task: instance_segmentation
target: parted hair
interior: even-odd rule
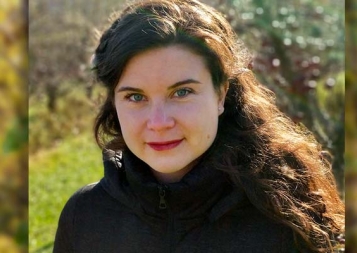
[[[114,105],[114,90],[127,63],[134,56],[148,50],[173,45],[181,45],[202,57],[211,75],[215,91],[219,93],[221,86],[228,84],[228,90],[224,105],[225,109],[219,120],[218,131],[215,141],[205,156],[218,169],[228,173],[233,183],[243,188],[253,205],[266,215],[290,227],[294,232],[296,246],[303,252],[335,252],[339,247],[343,247],[343,242],[339,242],[338,235],[344,234],[344,204],[340,199],[330,164],[323,154],[321,147],[310,132],[300,125],[294,123],[277,108],[274,94],[258,82],[250,69],[251,55],[223,16],[213,8],[195,0],[146,0],[133,2],[121,12],[113,15],[111,25],[102,35],[96,48],[93,63],[96,77],[107,89],[107,96],[96,118],[94,132],[99,147],[120,150],[127,149]]]

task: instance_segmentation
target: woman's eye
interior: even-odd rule
[[[193,92],[189,89],[185,88],[184,89],[180,89],[175,92],[174,95],[176,97],[184,97]]]
[[[140,94],[129,94],[127,97],[128,100],[135,102],[139,102],[143,100],[144,100],[144,96]]]

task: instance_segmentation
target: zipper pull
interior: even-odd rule
[[[160,200],[159,205],[159,209],[165,209],[167,208],[167,204],[165,199],[166,193],[166,187],[161,185],[159,187],[159,194]]]

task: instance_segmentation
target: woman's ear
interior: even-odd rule
[[[218,106],[219,114],[220,116],[224,111],[224,106],[225,100],[229,87],[228,81],[226,84],[221,86],[219,96]]]

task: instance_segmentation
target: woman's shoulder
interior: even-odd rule
[[[61,213],[61,220],[67,220],[72,223],[74,220],[78,220],[78,217],[89,217],[105,209],[109,207],[118,206],[118,204],[113,198],[109,196],[103,188],[100,182],[91,183],[80,188],[71,195],[65,204],[63,209]]]
[[[99,180],[98,182],[91,183],[81,187],[71,196],[74,198],[89,194],[94,194],[97,189],[99,184]]]
[[[81,187],[72,194],[68,200],[66,205],[69,205],[78,206],[78,202],[81,205],[85,205],[86,203],[90,203],[98,200],[102,198],[105,196],[105,192],[102,187],[100,181],[92,183],[91,183]]]
[[[90,198],[98,193],[95,192],[98,191],[98,182],[96,182],[94,183],[88,184],[80,188],[71,195],[67,201],[64,207],[64,212],[73,212],[77,205],[78,201],[82,202],[84,200]]]

